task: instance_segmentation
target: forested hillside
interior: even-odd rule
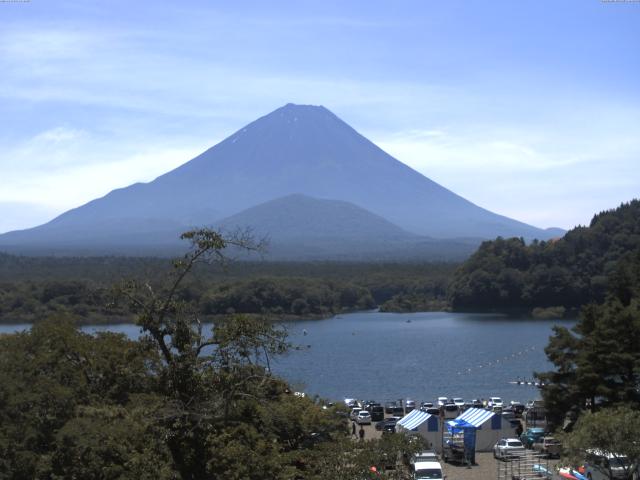
[[[624,255],[610,278],[609,286],[605,301],[599,304],[591,304],[583,308],[580,319],[571,330],[559,325],[554,328],[555,332],[545,350],[548,357],[555,367],[554,371],[537,374],[546,385],[542,392],[550,418],[556,426],[562,426],[567,414],[574,420],[584,410],[595,411],[599,409],[625,405],[637,411],[640,407],[640,391],[637,384],[640,379],[640,289],[640,249],[635,252]]]
[[[297,263],[293,262],[236,262],[227,270],[208,265],[197,265],[191,277],[181,285],[180,296],[191,303],[204,318],[232,312],[263,315],[275,319],[302,317],[307,318],[328,316],[345,311],[368,309],[384,305],[386,310],[407,309],[407,299],[412,299],[412,305],[436,308],[446,301],[446,287],[457,264],[402,263],[374,264],[335,262]],[[52,315],[69,314],[80,323],[111,323],[132,321],[132,316],[126,307],[114,301],[113,286],[125,278],[142,280],[160,278],[166,273],[170,263],[165,259],[121,257],[71,258],[22,257],[0,254],[0,323],[38,322]]]
[[[453,309],[503,308],[530,308],[559,306],[572,309],[591,302],[603,302],[607,289],[608,279],[616,269],[619,261],[624,255],[640,247],[640,201],[634,200],[615,209],[595,215],[588,227],[576,227],[560,239],[540,242],[535,241],[528,245],[521,239],[499,239],[483,243],[477,252],[456,271],[449,290],[449,299]]]

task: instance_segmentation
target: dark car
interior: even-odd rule
[[[403,407],[401,406],[397,406],[396,404],[392,410],[392,415],[401,417],[404,416],[405,412]]]
[[[375,428],[377,430],[382,430],[387,426],[391,426],[389,425],[395,426],[397,422],[397,418],[390,418],[376,423]]]
[[[405,405],[405,413],[409,413],[415,409],[416,404],[414,400],[406,400]]]
[[[370,411],[372,421],[377,422],[384,420],[384,408],[380,405],[373,405],[369,411]]]
[[[541,438],[545,436],[545,428],[529,428],[521,434],[520,439],[523,444],[527,448],[531,449],[533,444]]]
[[[395,423],[391,424],[390,422],[389,424],[385,424],[382,430],[382,434],[388,434],[395,433],[396,431],[396,427]]]
[[[385,405],[384,410],[386,414],[392,414],[393,412],[393,410],[396,406],[396,402],[392,401],[389,401],[385,403]]]
[[[363,402],[363,409],[364,409],[370,412],[371,411],[371,407],[375,405],[379,405],[379,403],[375,401],[371,400],[366,400],[368,401]]]
[[[440,415],[440,409],[436,407],[432,407],[430,408],[424,409],[425,412],[432,415]]]
[[[525,405],[521,403],[517,402],[511,405],[511,407],[513,411],[516,418],[521,418],[523,413],[525,409]]]

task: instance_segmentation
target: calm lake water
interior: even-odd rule
[[[272,364],[273,371],[289,380],[297,390],[335,400],[350,397],[383,401],[402,398],[411,398],[417,401],[434,401],[437,396],[459,396],[467,400],[498,395],[505,400],[525,401],[539,396],[536,387],[509,384],[521,378],[531,379],[534,371],[544,371],[551,368],[543,351],[553,326],[558,324],[570,327],[574,321],[525,319],[513,318],[505,315],[434,312],[405,314],[383,313],[372,311],[339,315],[330,319],[290,322],[283,324],[289,333],[289,341],[299,347]],[[135,339],[140,333],[135,325],[108,325],[96,327],[83,327],[86,332],[105,330],[121,332]],[[0,325],[0,333],[26,329],[29,325]]]

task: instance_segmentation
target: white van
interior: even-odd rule
[[[445,478],[442,471],[442,468],[439,462],[435,461],[417,461],[414,465],[414,474],[413,478],[416,480],[444,480]]]
[[[587,457],[584,466],[585,469],[584,474],[588,479],[595,480],[601,480],[624,479],[628,478],[628,473],[632,468],[631,462],[626,456],[609,454],[596,450],[587,451]]]

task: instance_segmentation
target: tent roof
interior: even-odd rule
[[[474,408],[468,409],[462,414],[455,419],[447,422],[450,427],[465,428],[473,427],[477,428],[479,427],[488,420],[495,415],[495,413],[484,409]]]
[[[432,415],[420,410],[413,410],[407,415],[398,421],[396,425],[402,426],[405,430],[412,430],[416,428],[425,422]]]

